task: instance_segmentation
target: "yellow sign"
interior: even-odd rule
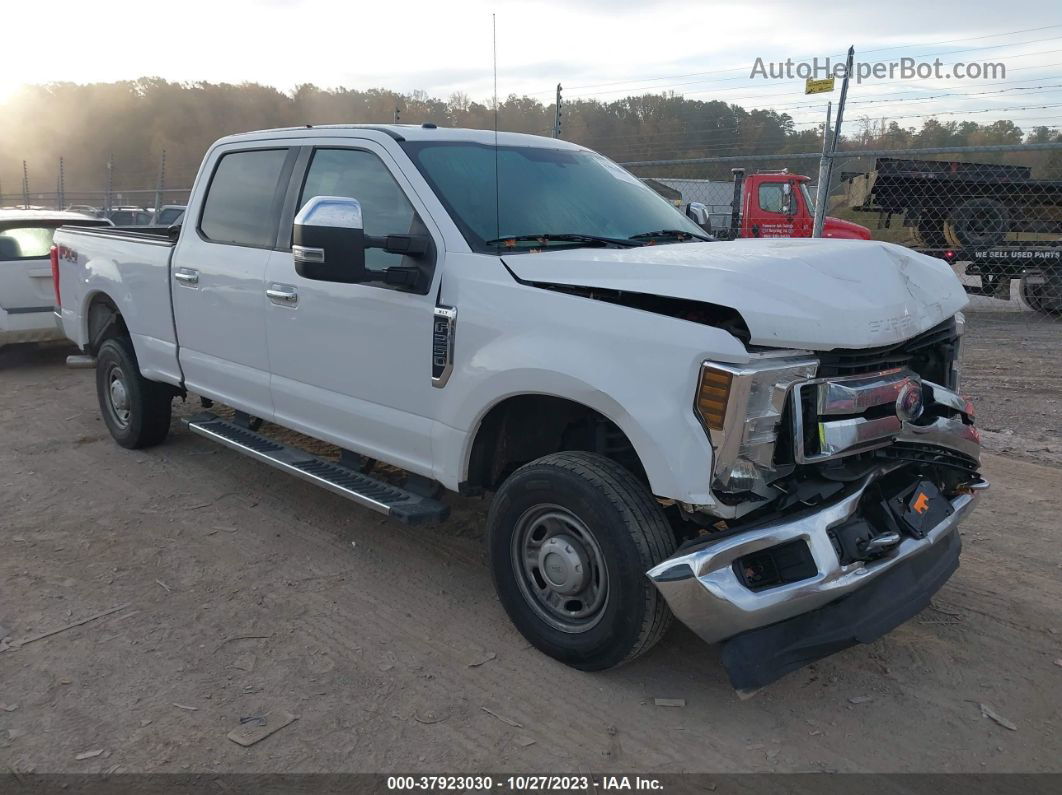
[[[835,86],[835,77],[830,77],[823,79],[815,79],[807,78],[806,83],[805,94],[829,93],[833,91]]]

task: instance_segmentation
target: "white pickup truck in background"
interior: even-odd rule
[[[169,429],[172,398],[189,394],[236,409],[232,420],[207,412],[188,421],[189,430],[405,522],[440,521],[448,514],[440,490],[493,494],[488,521],[489,558],[499,598],[517,627],[539,650],[585,671],[609,668],[643,653],[661,637],[673,613],[709,642],[725,641],[723,659],[735,688],[753,688],[836,650],[877,638],[924,607],[959,564],[959,523],[983,488],[972,406],[957,394],[965,292],[946,263],[885,243],[803,239],[711,242],[695,223],[614,163],[570,142],[524,135],[399,125],[296,128],[222,138],[207,152],[180,228],[144,231],[64,228],[56,235],[59,307],[65,333],[95,359],[103,419],[120,445],[138,448],[163,441]],[[329,458],[304,452],[258,432],[261,419],[338,446],[343,454]],[[404,483],[371,475],[373,460],[408,472]]]

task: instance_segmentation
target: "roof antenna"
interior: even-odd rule
[[[496,192],[496,234],[495,239],[498,241],[496,245],[500,248],[500,189],[498,145],[498,106],[497,83],[497,57],[496,34],[496,15],[492,11],[493,62],[493,78],[494,132],[495,185]]]

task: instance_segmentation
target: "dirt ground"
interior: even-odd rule
[[[786,677],[749,700],[739,700],[727,683],[717,652],[677,624],[655,651],[628,666],[602,674],[582,674],[538,654],[512,628],[493,594],[483,549],[484,502],[453,498],[455,519],[441,528],[410,529],[194,436],[175,424],[167,445],[134,453],[113,445],[98,415],[91,372],[64,368],[65,348],[3,351],[0,360],[0,635],[22,641],[116,607],[110,615],[0,653],[0,771],[287,771],[563,772],[592,771],[1062,771],[1062,558],[1059,517],[1062,513],[1062,327],[1015,313],[971,312],[965,375],[991,450],[983,467],[993,486],[964,527],[963,565],[928,610],[876,643],[847,651]],[[299,719],[247,749],[225,737],[243,718],[284,711]],[[654,698],[685,699],[685,707],[656,707]]]

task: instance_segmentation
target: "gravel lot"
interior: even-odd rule
[[[653,653],[620,670],[594,675],[575,672],[537,653],[513,630],[493,595],[483,549],[484,502],[454,499],[454,519],[442,528],[408,529],[175,428],[168,444],[148,451],[128,452],[113,445],[98,415],[90,372],[64,369],[65,347],[0,351],[0,637],[23,640],[122,605],[122,610],[0,654],[0,771],[538,771],[1062,771],[1062,563],[1058,518],[1062,511],[1062,325],[980,304],[969,314],[965,388],[976,399],[989,448],[984,470],[994,485],[964,528],[964,564],[928,610],[879,642],[842,653],[795,673],[744,702],[730,690],[714,649],[677,625]],[[299,719],[247,749],[226,739],[243,717],[283,711]],[[684,708],[656,707],[654,698],[686,699]]]

